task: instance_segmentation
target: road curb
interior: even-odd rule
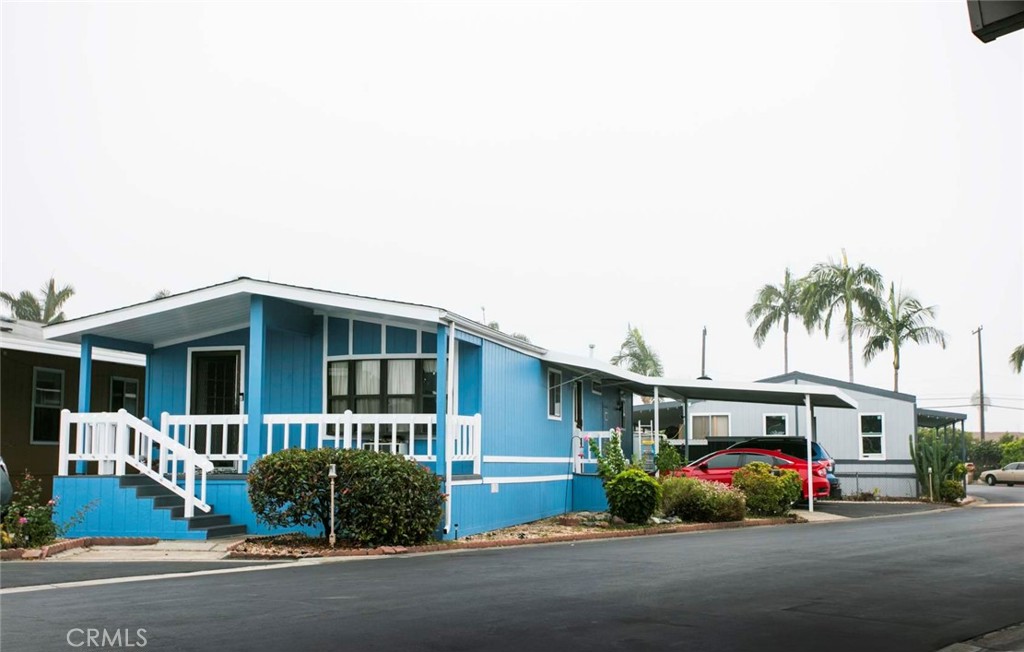
[[[648,536],[775,525],[784,525],[808,522],[802,518],[783,517],[777,518],[751,519],[742,521],[715,523],[701,523],[681,525],[665,528],[645,528],[608,532],[592,532],[526,539],[509,539],[454,542],[405,547],[401,546],[337,550],[307,555],[272,555],[239,551],[248,540],[237,542],[228,546],[227,559],[265,560],[310,559],[345,557],[381,556],[421,553],[444,552],[460,550],[503,548],[534,545]]]

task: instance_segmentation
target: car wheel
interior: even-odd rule
[[[990,486],[994,486],[996,483],[994,476],[990,475],[985,477],[985,482]]]
[[[1013,487],[1015,483],[1007,483],[1007,486],[1012,487]]]

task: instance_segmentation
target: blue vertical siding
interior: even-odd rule
[[[547,418],[547,367],[538,359],[485,340],[482,347],[483,365],[483,396],[481,413],[483,421],[483,451],[484,455],[547,456],[571,456],[572,417],[570,385],[563,386],[563,415],[560,421]],[[562,382],[571,379],[566,372]]]
[[[386,353],[391,354],[413,354],[417,353],[417,330],[388,325],[386,328]]]
[[[350,321],[347,319],[331,317],[328,321],[328,355],[332,356],[341,355],[348,355]]]
[[[353,332],[352,354],[359,355],[378,354],[382,353],[382,333],[381,324],[364,322],[356,320],[352,322]]]
[[[147,397],[147,416],[159,427],[159,415],[165,411],[171,414],[186,414],[188,398],[185,394],[188,374],[187,355],[189,347],[243,346],[246,368],[251,364],[248,358],[248,328],[153,350],[148,357],[148,371],[151,383],[146,387]],[[247,385],[249,379],[244,379]]]
[[[482,384],[482,352],[481,347],[466,342],[458,341],[458,383],[459,413],[463,415],[473,415],[481,412],[483,391]]]
[[[576,475],[573,480],[573,488],[572,511],[607,511],[608,506],[603,484],[597,475]]]

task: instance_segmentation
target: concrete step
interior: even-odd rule
[[[213,539],[215,538],[242,535],[247,533],[247,527],[244,525],[219,525],[206,528],[206,539]]]
[[[193,530],[209,529],[212,527],[222,526],[231,524],[229,515],[208,513],[195,516],[186,520],[188,521],[188,529]]]

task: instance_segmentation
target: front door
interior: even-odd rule
[[[190,415],[232,415],[241,413],[243,396],[241,387],[241,351],[237,350],[192,351],[190,411]],[[197,452],[209,456],[217,466],[230,466],[235,463],[226,461],[223,456],[240,453],[239,425],[212,424],[208,425],[194,425],[191,445]]]

